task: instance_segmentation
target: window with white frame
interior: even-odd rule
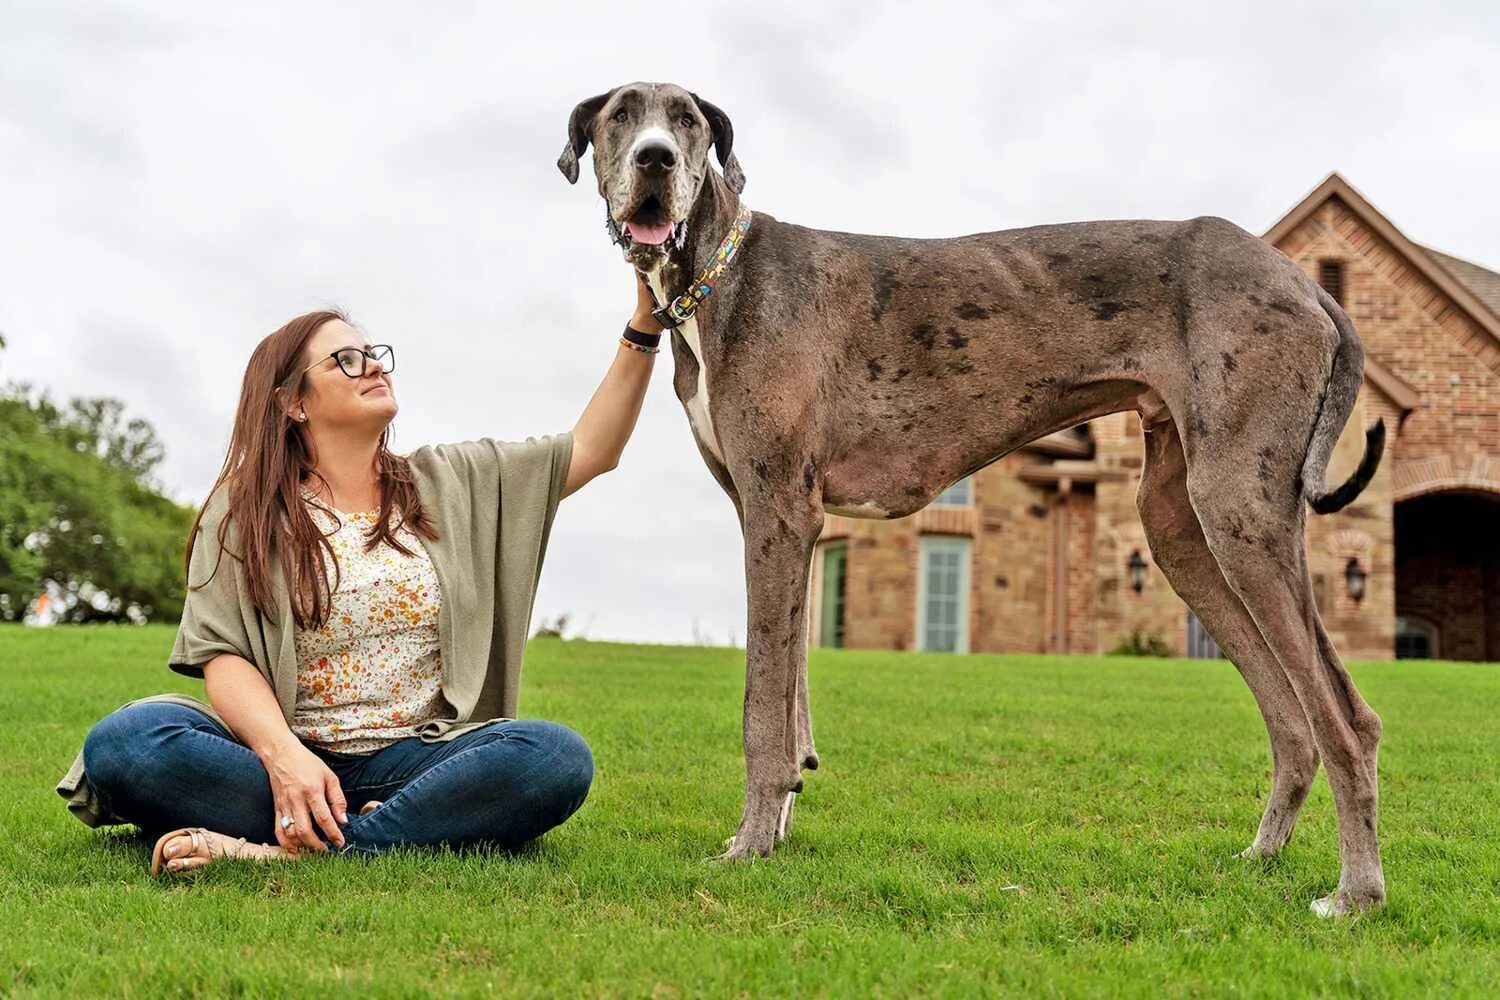
[[[973,478],[971,474],[962,478],[948,487],[934,499],[931,506],[956,506],[963,507],[970,506],[973,501]]]
[[[971,541],[965,537],[923,536],[920,545],[920,561],[918,585],[917,632],[920,649],[925,651],[968,652],[968,602],[970,571]]]

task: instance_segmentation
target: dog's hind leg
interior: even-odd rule
[[[1316,398],[1301,407],[1291,395],[1283,395],[1274,406],[1254,405],[1238,413],[1218,412],[1187,432],[1205,437],[1213,427],[1234,426],[1233,434],[1215,434],[1213,441],[1185,441],[1188,493],[1213,557],[1278,659],[1312,728],[1338,812],[1341,876],[1336,892],[1313,903],[1319,915],[1351,912],[1384,902],[1385,890],[1376,829],[1378,805],[1377,750],[1381,732],[1381,720],[1359,694],[1321,627],[1306,559],[1301,467],[1304,451],[1288,443],[1308,441],[1317,406]]]
[[[1144,427],[1146,447],[1145,465],[1137,496],[1137,505],[1153,556],[1175,592],[1187,603],[1239,671],[1252,692],[1268,729],[1273,767],[1272,790],[1253,843],[1241,854],[1245,857],[1270,856],[1287,844],[1320,762],[1312,730],[1283,669],[1239,597],[1231,590],[1206,542],[1186,488],[1186,463],[1175,423],[1168,419]]]

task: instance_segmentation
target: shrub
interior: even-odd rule
[[[1173,654],[1166,642],[1154,634],[1146,634],[1133,629],[1121,642],[1109,651],[1108,655],[1163,657],[1169,657]]]

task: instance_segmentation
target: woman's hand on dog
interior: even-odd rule
[[[634,314],[629,324],[632,328],[642,333],[659,333],[664,328],[654,319],[653,312],[656,306],[651,292],[642,279],[639,273],[632,269],[636,282],[637,299]]]

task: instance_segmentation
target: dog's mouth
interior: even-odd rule
[[[624,247],[627,251],[636,248],[664,248],[670,242],[680,247],[685,236],[686,221],[673,222],[665,205],[657,195],[649,194],[640,201],[621,224],[610,218],[612,234]]]

